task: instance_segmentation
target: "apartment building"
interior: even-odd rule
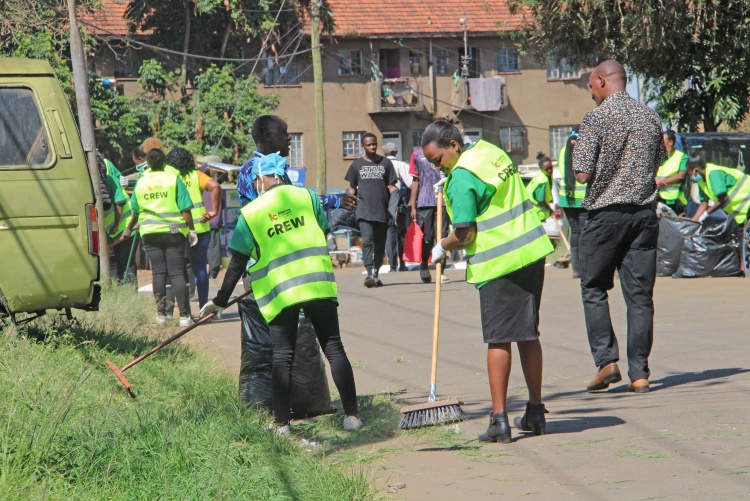
[[[533,163],[539,150],[555,158],[571,130],[594,105],[587,87],[589,73],[559,62],[540,63],[520,52],[513,37],[522,23],[522,14],[511,14],[505,2],[473,2],[462,0],[423,2],[415,0],[327,0],[335,26],[334,32],[322,38],[325,133],[328,187],[345,188],[344,176],[351,161],[362,153],[360,142],[363,133],[374,132],[382,144],[388,140],[399,145],[399,156],[405,161],[420,144],[422,130],[437,116],[456,116],[462,121],[468,140],[484,139],[502,146],[516,163]],[[312,61],[309,53],[277,60],[270,52],[256,69],[262,81],[260,92],[280,94],[279,114],[287,121],[292,138],[290,166],[307,168],[307,186],[314,186],[317,173],[317,158]],[[139,60],[121,58],[98,65],[118,79],[128,93],[133,92]],[[257,54],[251,44],[245,54]],[[109,0],[116,4],[128,3],[124,0]]]

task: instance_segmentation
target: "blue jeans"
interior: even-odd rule
[[[207,267],[208,263],[208,248],[211,238],[211,232],[206,232],[198,234],[198,243],[194,246],[189,248],[191,265],[195,279],[198,293],[199,304],[200,308],[208,302],[209,282]]]

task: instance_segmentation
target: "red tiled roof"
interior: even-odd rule
[[[79,18],[81,27],[90,33],[97,35],[103,35],[112,34],[124,36],[129,34],[130,21],[124,17],[131,0],[104,0],[102,8],[92,13],[87,12],[79,14]],[[144,34],[139,31],[138,34]]]
[[[507,32],[519,29],[523,23],[523,14],[510,14],[507,0],[346,0],[328,0],[328,5],[332,13],[335,26],[334,36],[361,37],[418,34],[428,34],[448,36],[463,32],[464,27],[460,23],[460,18],[466,18],[467,32],[475,33]]]

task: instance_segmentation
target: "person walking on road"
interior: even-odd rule
[[[443,188],[449,213],[455,230],[431,249],[433,262],[444,260],[447,251],[465,249],[467,257],[466,280],[478,287],[484,342],[488,344],[487,363],[492,405],[489,428],[478,437],[482,442],[511,442],[511,431],[506,410],[506,403],[511,364],[511,342],[517,343],[529,395],[525,413],[513,421],[518,429],[540,435],[546,431],[545,410],[542,398],[543,355],[538,331],[540,306],[545,270],[545,257],[554,250],[528,196],[516,167],[505,152],[496,146],[481,140],[472,145],[463,146],[462,136],[452,120],[438,120],[427,127],[421,139],[425,158],[448,175]]]
[[[585,197],[587,185],[576,180],[572,165],[572,156],[579,134],[579,126],[575,125],[565,145],[558,154],[558,167],[560,174],[560,187],[558,199],[558,205],[562,208],[570,228],[570,259],[572,271],[572,278],[576,279],[580,278],[580,235],[588,216],[588,211],[582,207],[582,202]]]
[[[409,173],[409,163],[396,159],[398,151],[395,143],[389,142],[383,146],[383,152],[387,159],[391,161],[397,176],[397,190],[392,192],[389,207],[389,218],[386,243],[386,251],[389,261],[391,272],[408,270],[403,260],[403,253],[405,236],[410,220],[410,190],[412,183],[412,177]],[[394,197],[398,199],[397,210],[393,211]]]
[[[414,223],[418,224],[423,234],[423,242],[420,269],[420,278],[423,283],[430,283],[432,278],[429,268],[430,251],[439,238],[437,232],[441,231],[440,238],[447,236],[449,232],[450,220],[447,210],[443,206],[442,229],[436,229],[437,201],[434,185],[441,181],[445,177],[442,172],[426,159],[424,151],[420,148],[413,153],[410,160],[410,173],[413,177],[411,193],[411,216]]]
[[[198,244],[189,247],[189,257],[192,271],[195,279],[198,296],[199,307],[203,306],[208,300],[209,281],[207,268],[208,264],[208,248],[211,238],[211,229],[209,220],[217,216],[217,211],[207,211],[203,201],[203,193],[207,192],[211,194],[212,207],[219,207],[221,198],[221,188],[218,182],[212,179],[204,173],[197,170],[194,156],[186,150],[178,147],[171,150],[167,156],[167,162],[178,170],[181,178],[187,189],[193,204],[191,213],[198,238]]]
[[[618,271],[627,310],[627,348],[629,389],[638,393],[648,393],[650,371],[648,361],[653,341],[653,290],[655,281],[658,226],[655,207],[658,192],[655,182],[655,172],[667,159],[659,116],[651,109],[630,97],[626,91],[627,76],[624,67],[614,60],[607,60],[598,65],[590,75],[589,86],[597,108],[587,113],[580,127],[580,135],[573,153],[573,165],[578,181],[588,183],[587,193],[582,206],[589,210],[588,220],[582,232],[580,242],[581,291],[590,348],[598,371],[586,388],[590,391],[606,389],[610,384],[620,381],[618,342],[611,321],[607,292],[614,287],[614,272]]]
[[[255,298],[263,316],[270,326],[273,348],[272,390],[276,432],[281,435],[289,434],[291,377],[300,309],[311,320],[322,349],[330,364],[334,381],[341,397],[345,413],[344,429],[354,430],[362,426],[358,413],[355,383],[352,368],[341,341],[337,309],[337,289],[326,241],[328,222],[318,197],[311,190],[283,184],[286,168],[285,159],[275,153],[260,158],[253,164],[252,175],[258,199],[243,208],[229,247],[232,257],[219,293],[200,310],[202,317],[225,307],[251,256],[256,260],[250,270]]]
[[[168,274],[173,287],[180,313],[180,327],[186,327],[194,324],[189,312],[188,291],[185,283],[184,264],[186,239],[192,247],[197,244],[198,240],[191,213],[193,204],[187,189],[178,175],[164,169],[167,165],[165,155],[161,149],[153,148],[145,155],[149,167],[139,179],[135,187],[131,200],[132,217],[123,231],[123,238],[127,239],[137,222],[141,238],[152,269],[153,281],[153,291],[157,306],[157,323],[163,326],[166,322],[166,280]]]
[[[378,140],[373,133],[365,133],[362,138],[363,156],[353,161],[344,179],[349,183],[349,194],[359,198],[356,215],[362,238],[362,256],[367,275],[363,284],[369,288],[383,286],[378,274],[383,261],[387,236],[388,220],[388,207],[391,193],[396,190],[397,177],[391,161],[377,153]]]

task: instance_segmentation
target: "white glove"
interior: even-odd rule
[[[699,218],[699,222],[703,222],[708,216],[708,215],[705,211]]]
[[[442,246],[442,239],[432,250],[432,263],[436,263],[444,259],[446,254],[445,250]]]
[[[189,234],[189,243],[190,247],[192,247],[198,244],[198,237],[196,232],[194,231],[190,231]]]
[[[127,187],[129,183],[129,179],[126,177],[125,176],[121,176],[120,179],[120,183],[122,187]]]
[[[200,309],[200,317],[202,318],[212,313],[217,313],[217,315],[221,315],[219,314],[225,309],[214,304],[212,300],[210,300]]]

